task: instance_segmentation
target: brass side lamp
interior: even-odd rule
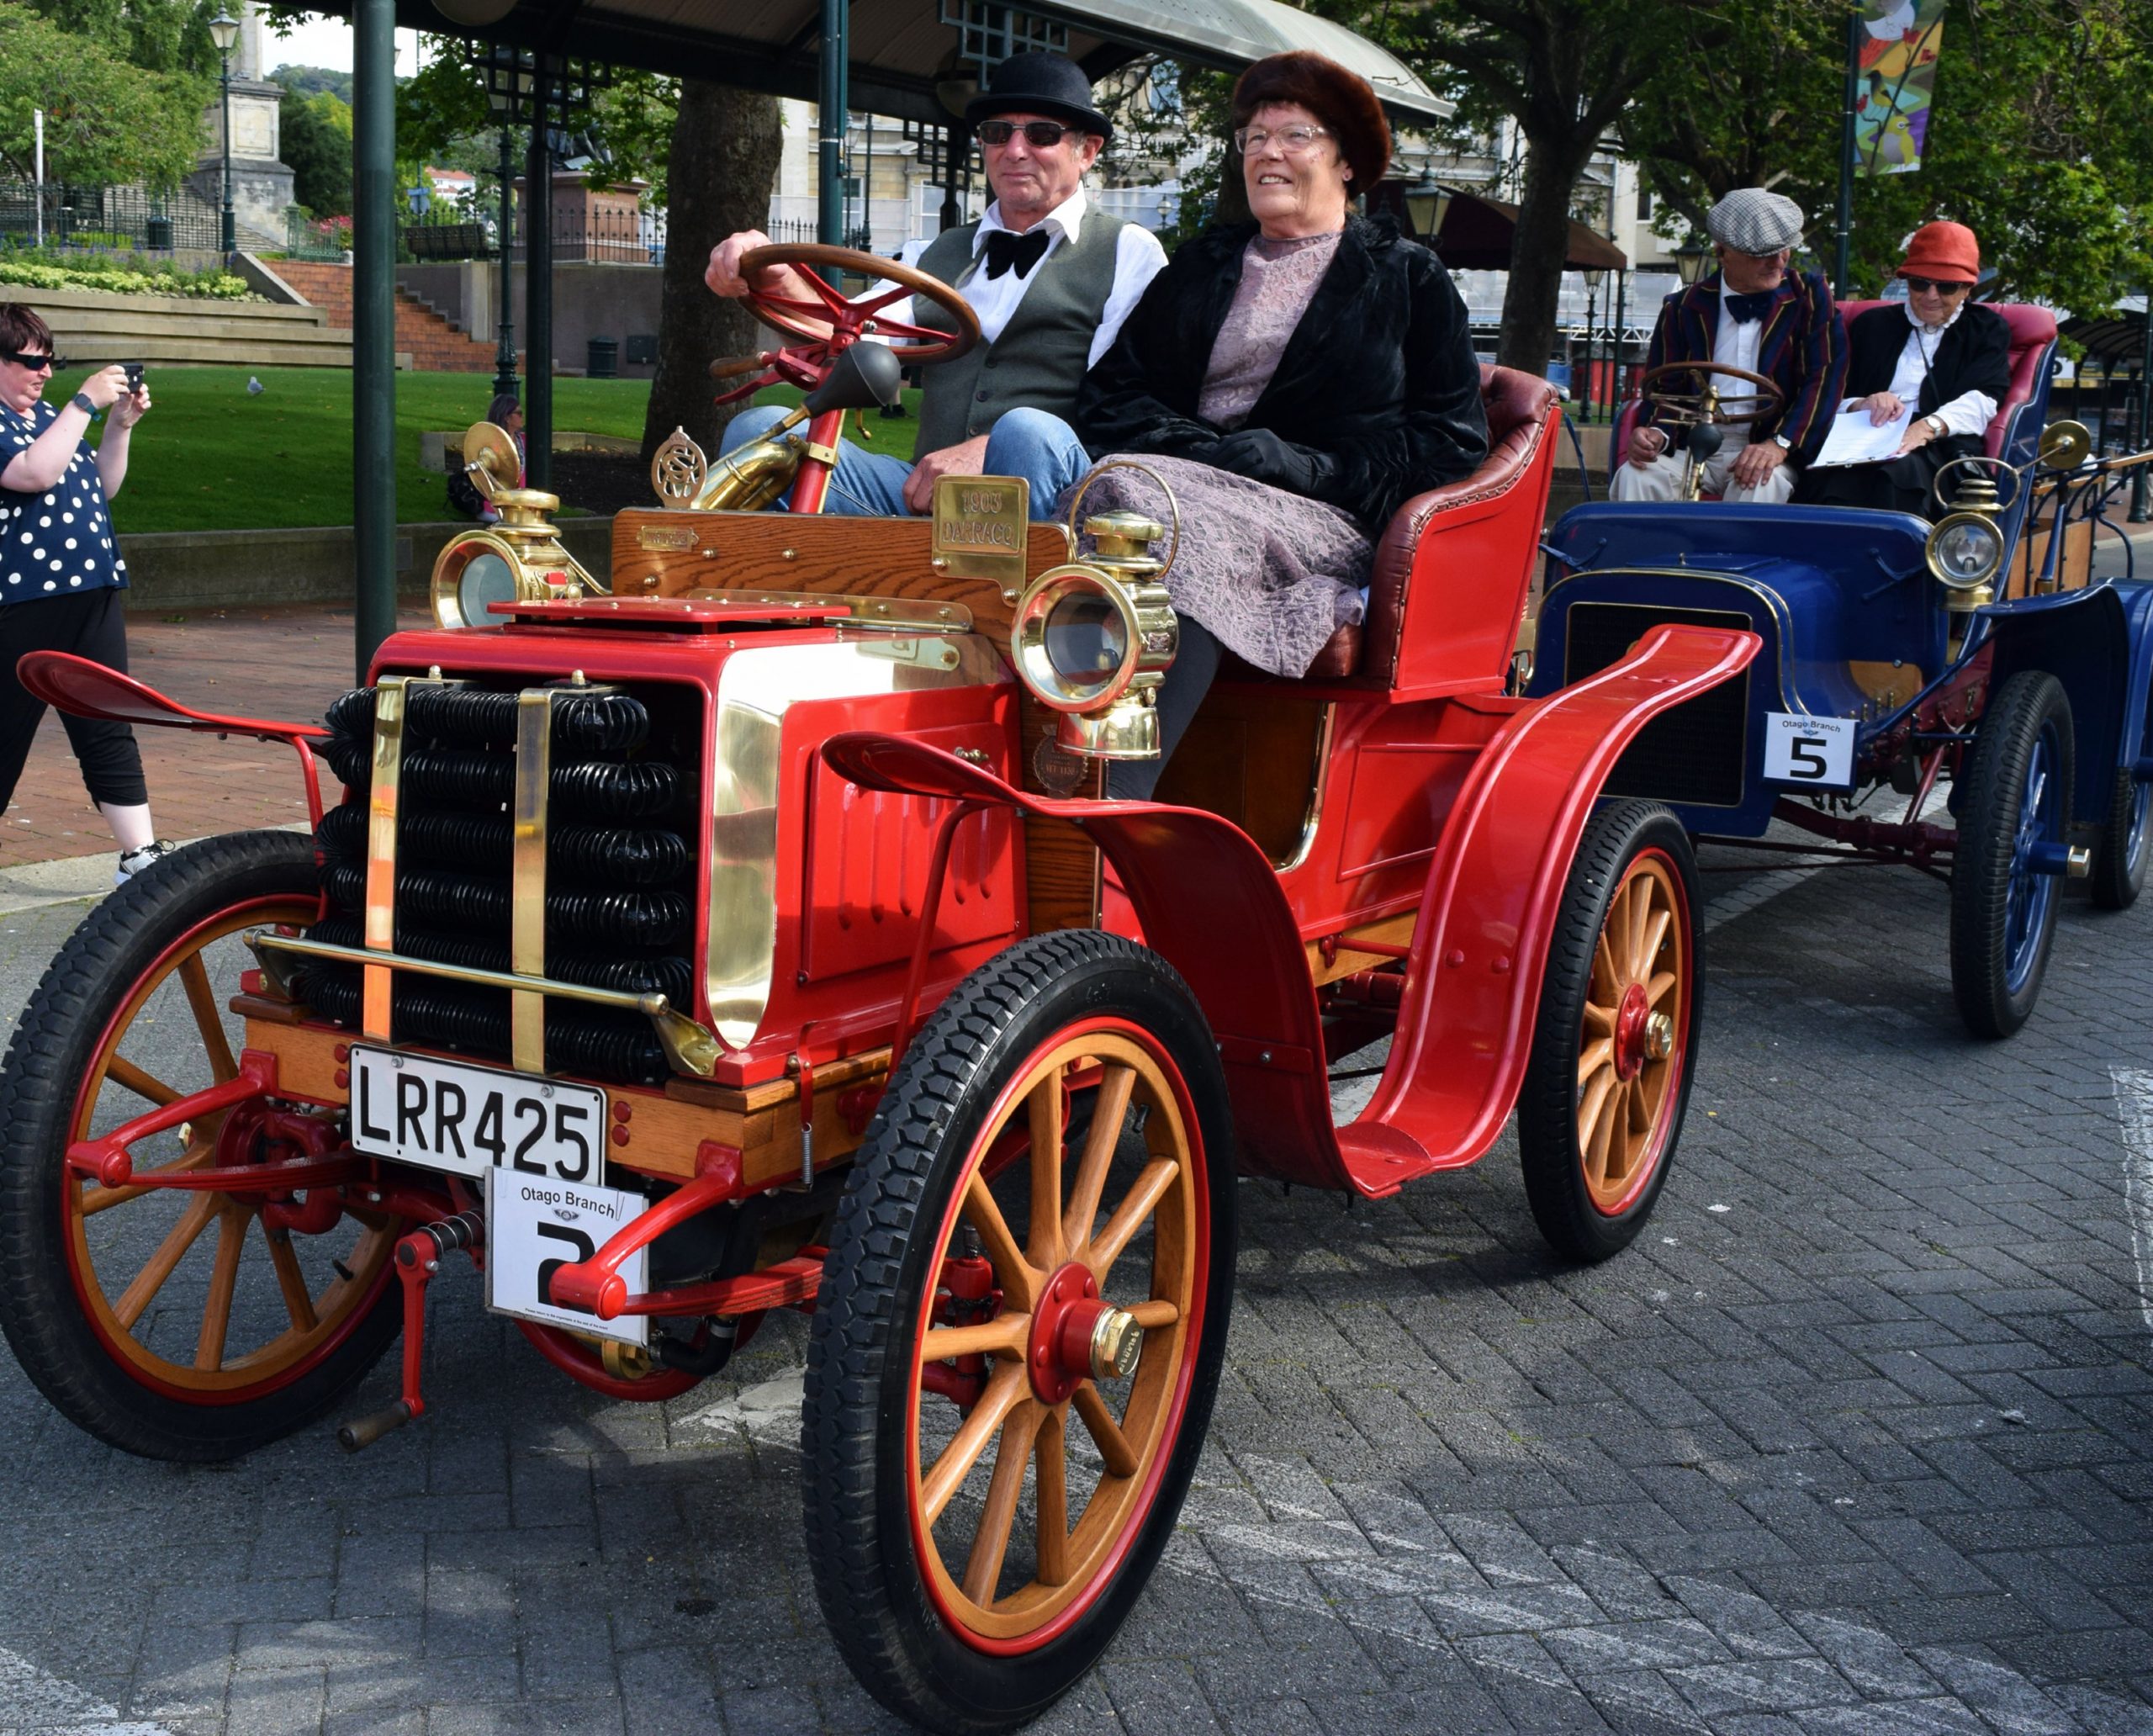
[[[554,494],[514,486],[521,463],[511,437],[497,425],[480,421],[468,430],[463,441],[463,467],[476,488],[500,512],[499,522],[486,528],[460,532],[444,547],[434,566],[431,590],[436,624],[451,629],[496,627],[505,623],[488,611],[490,604],[601,595],[604,588],[566,551],[548,517],[561,504]]]

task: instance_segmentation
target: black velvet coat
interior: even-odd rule
[[[1346,510],[1374,536],[1405,499],[1473,472],[1488,453],[1487,426],[1466,309],[1446,269],[1428,249],[1401,237],[1389,220],[1352,218],[1272,378],[1242,426],[1271,431],[1314,458],[1314,497]],[[1198,417],[1196,409],[1214,341],[1239,284],[1244,251],[1257,229],[1252,223],[1206,232],[1183,244],[1148,288],[1109,350],[1087,373],[1076,406],[1076,431],[1095,458],[1117,452],[1204,458],[1225,431]]]

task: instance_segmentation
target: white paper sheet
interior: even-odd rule
[[[1896,454],[1912,413],[1911,405],[1903,410],[1900,416],[1879,426],[1872,425],[1868,410],[1859,407],[1860,400],[1848,400],[1837,415],[1823,446],[1812,468],[1858,464],[1889,459]]]

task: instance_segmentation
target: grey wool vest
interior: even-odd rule
[[[988,431],[1007,410],[1027,406],[1069,419],[1088,364],[1090,350],[1114,283],[1121,221],[1093,207],[1087,209],[1075,242],[1064,242],[1034,267],[1029,284],[999,338],[950,362],[926,367],[917,450],[923,456]],[[984,270],[984,250],[975,262],[973,249],[978,225],[974,224],[944,231],[928,245],[918,260],[919,269],[961,290],[976,268]],[[921,297],[914,300],[915,323],[945,331],[955,326],[949,316]]]

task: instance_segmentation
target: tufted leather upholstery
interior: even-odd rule
[[[1306,672],[1304,679],[1341,680],[1358,675],[1382,685],[1390,685],[1396,671],[1417,551],[1425,535],[1440,527],[1444,513],[1496,499],[1519,485],[1530,472],[1558,401],[1557,390],[1537,375],[1483,364],[1481,370],[1483,394],[1489,433],[1489,455],[1471,475],[1406,500],[1390,521],[1377,544],[1364,625],[1339,627]],[[1230,658],[1226,673],[1241,676],[1253,672]],[[1529,564],[1530,550],[1520,552],[1520,561]]]

